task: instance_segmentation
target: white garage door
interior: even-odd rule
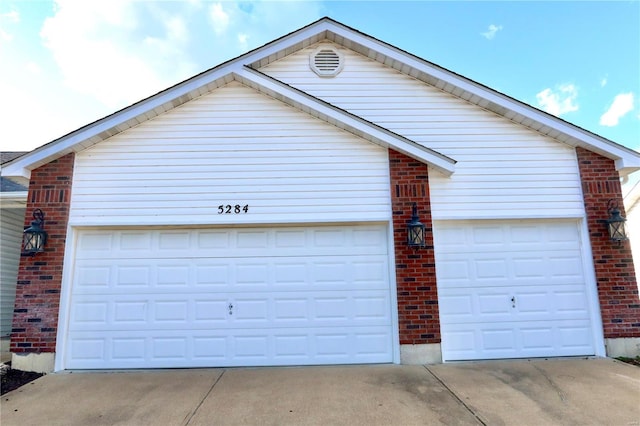
[[[496,223],[489,221],[471,222],[442,222],[435,225],[436,260],[442,337],[443,360],[465,360],[557,356],[590,355],[595,353],[594,336],[585,281],[578,225],[574,222],[536,222],[516,221]]]
[[[243,228],[223,230],[154,230],[82,231],[78,235],[65,355],[65,368],[142,368],[221,366],[298,365],[346,363],[392,362],[392,329],[386,230],[385,226],[328,226],[311,228]]]

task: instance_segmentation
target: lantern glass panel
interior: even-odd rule
[[[609,230],[610,238],[615,241],[623,241],[627,240],[626,233],[625,224],[624,220],[619,222],[609,222]]]
[[[34,230],[30,228],[25,230],[23,238],[23,245],[25,253],[38,253],[44,251],[44,246],[46,242],[46,233],[41,230]]]
[[[610,216],[607,220],[608,229],[610,237],[612,241],[618,241],[618,242],[627,240],[626,228],[625,224],[626,220],[621,214],[620,210],[614,205],[609,210]]]
[[[425,230],[424,225],[420,224],[413,224],[408,226],[408,244],[411,246],[423,246],[425,239]]]

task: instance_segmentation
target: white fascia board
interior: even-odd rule
[[[617,170],[625,173],[622,173],[626,176],[640,169],[640,154],[634,151],[636,155],[634,156],[628,156],[623,158],[619,158],[615,160],[615,165]]]
[[[447,176],[451,175],[455,170],[455,160],[394,133],[375,124],[353,115],[339,108],[326,103],[316,98],[269,77],[255,70],[246,67],[236,72],[238,81],[247,80],[267,90],[280,94],[295,104],[302,105],[314,111],[320,115],[328,117],[346,126],[347,130],[350,128],[367,135],[371,137],[373,142],[385,147],[390,147],[409,156],[427,164]]]
[[[618,144],[607,140],[571,124],[564,122],[537,109],[454,73],[438,66],[429,63],[412,55],[363,34],[351,30],[338,25],[332,24],[328,30],[345,38],[379,52],[391,59],[398,61],[418,70],[459,88],[471,94],[535,121],[540,124],[582,142],[577,145],[597,152],[616,161],[617,170],[640,168],[640,153]]]
[[[0,171],[0,176],[9,177],[27,186],[30,179],[31,170],[24,167],[18,164],[20,162],[16,159],[15,163],[7,163],[3,165]]]

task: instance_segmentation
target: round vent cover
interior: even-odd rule
[[[332,46],[319,46],[310,56],[310,67],[316,74],[322,77],[331,77],[337,75],[342,70],[344,63],[344,56]]]

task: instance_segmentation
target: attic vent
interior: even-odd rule
[[[337,75],[342,70],[344,63],[344,59],[343,55],[331,46],[321,46],[312,53],[310,57],[310,67],[316,74],[322,77],[332,77]]]

